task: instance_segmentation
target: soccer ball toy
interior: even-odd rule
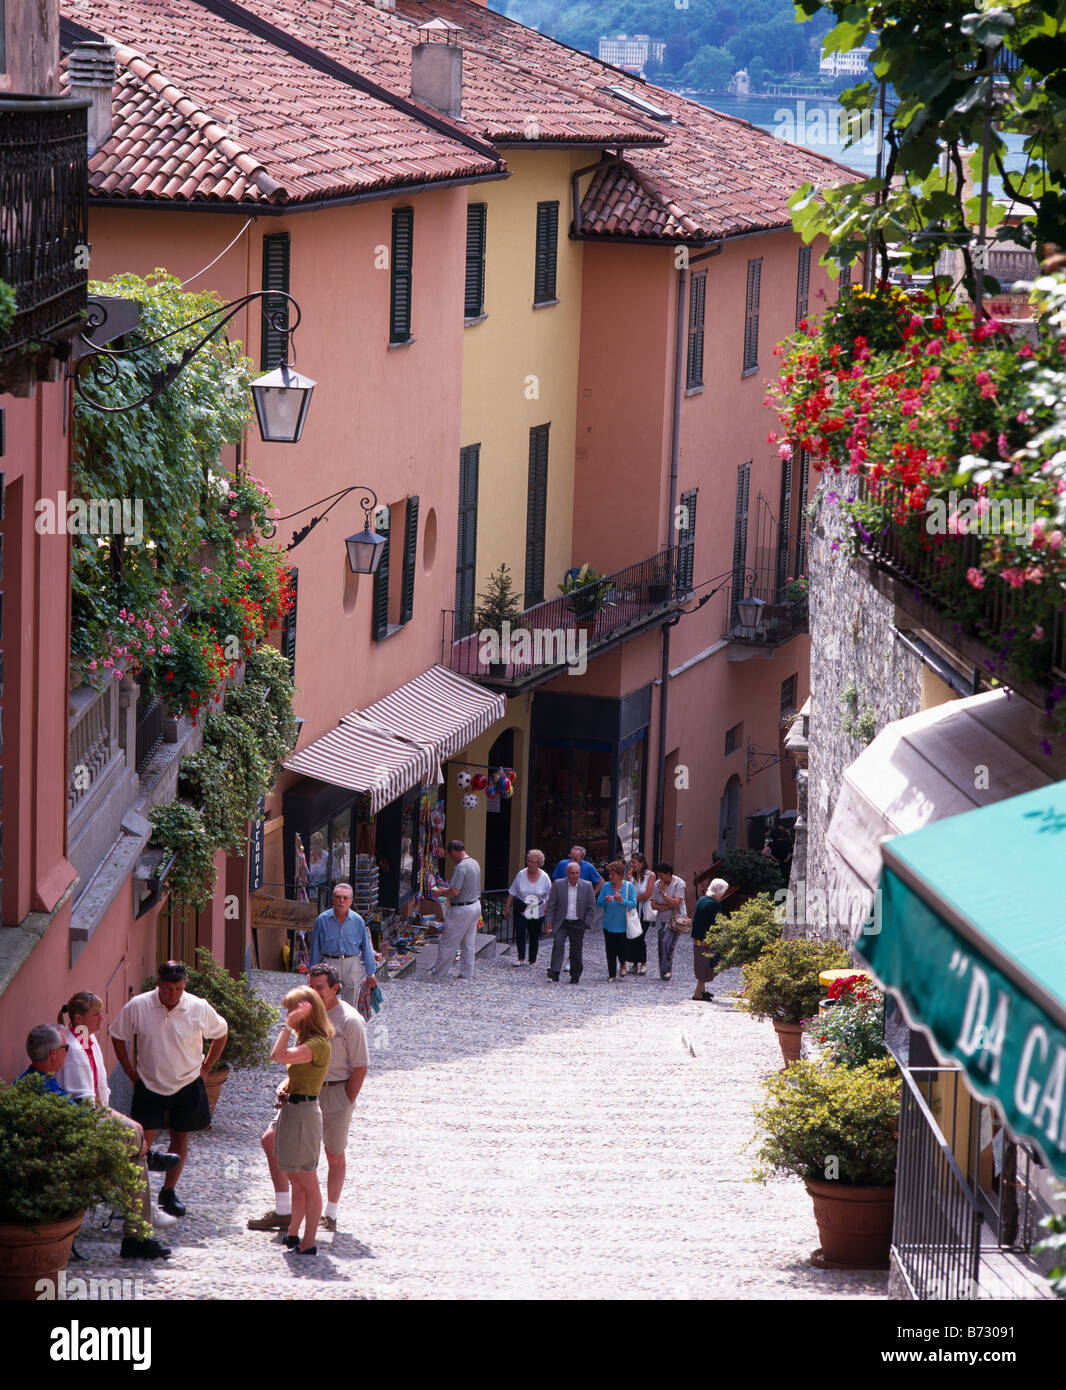
[[[479,799],[476,794],[468,793],[462,799],[463,807],[468,810],[472,810],[477,808]]]
[[[472,781],[472,774],[467,771],[463,771],[457,774],[456,782],[459,788],[464,789],[470,786]]]

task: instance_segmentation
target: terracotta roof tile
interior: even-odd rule
[[[494,172],[501,162],[425,125],[418,117],[327,74],[187,0],[79,0],[70,17],[117,43],[120,72],[113,96],[113,136],[90,162],[90,188],[96,195],[169,200],[288,203]]]

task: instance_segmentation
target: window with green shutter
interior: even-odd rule
[[[802,246],[799,250],[797,281],[796,327],[808,315],[811,255],[811,246]]]
[[[523,607],[527,608],[544,600],[545,539],[548,458],[550,425],[546,424],[530,429],[527,498],[527,523],[525,581]]]
[[[788,575],[788,557],[791,513],[792,509],[792,478],[793,466],[791,454],[781,461],[782,471],[775,581],[779,596],[778,601],[782,601]]]
[[[690,285],[687,372],[687,390],[703,386],[704,331],[707,272],[704,271],[692,274]]]
[[[466,252],[465,298],[464,314],[467,319],[480,317],[484,311],[487,204],[482,203],[468,205]]]
[[[295,676],[296,643],[297,629],[298,575],[298,571],[294,568],[290,570],[292,600],[291,607],[284,617],[281,644],[282,653],[289,661],[291,674]]]
[[[743,369],[746,372],[758,370],[758,342],[761,272],[762,259],[749,260],[748,267],[745,318]]]
[[[402,343],[410,340],[412,316],[413,208],[397,208],[392,215],[391,299],[390,310],[390,343]]]
[[[372,641],[383,641],[389,634],[389,600],[390,578],[391,516],[388,508],[382,507],[375,517],[374,529],[385,537],[385,543],[381,548],[381,558],[374,576],[374,583],[372,603]]]
[[[793,567],[793,575],[797,578],[807,571],[807,538],[808,518],[807,514],[809,479],[809,451],[803,448],[800,452],[800,465],[795,552]]]
[[[554,302],[556,298],[556,278],[558,243],[558,223],[559,201],[537,203],[534,304]]]
[[[263,298],[261,302],[262,322],[261,363],[263,372],[272,371],[287,359],[288,301],[277,298]],[[264,235],[263,240],[262,291],[279,291],[287,294],[290,289],[290,237],[288,233]],[[272,327],[269,315],[273,315],[282,324],[281,328]]]
[[[415,583],[418,529],[419,501],[418,495],[407,498],[406,510],[404,551],[399,622],[405,624],[411,620],[413,613],[413,602]]]
[[[693,489],[682,494],[680,519],[684,524],[678,528],[678,554],[676,572],[676,587],[678,596],[692,591],[694,579],[694,554],[696,513],[698,489]]]
[[[469,635],[472,630],[475,598],[478,482],[480,443],[461,449],[460,458],[459,509],[458,518],[454,635],[456,639]]]
[[[746,570],[748,517],[751,461],[738,467],[735,512],[733,556],[733,573],[731,603],[731,628],[739,625],[739,613],[737,607],[739,600],[746,596],[745,582]]]

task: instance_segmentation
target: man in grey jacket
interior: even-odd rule
[[[583,967],[583,939],[586,928],[593,924],[596,910],[595,897],[591,884],[581,877],[581,867],[578,861],[571,861],[567,866],[565,878],[554,880],[546,903],[545,918],[548,930],[555,933],[548,976],[554,983],[559,981],[567,939],[570,944],[570,972],[572,985],[579,982]]]

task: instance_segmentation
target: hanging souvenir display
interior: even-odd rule
[[[484,773],[474,773],[471,779],[471,786],[473,790],[480,791],[486,788],[488,780]]]
[[[457,774],[456,781],[459,788],[464,789],[470,786],[472,781],[472,774],[467,771],[462,771]]]
[[[472,810],[476,809],[479,803],[479,799],[477,795],[472,793],[467,793],[462,799],[463,808],[467,810]]]

